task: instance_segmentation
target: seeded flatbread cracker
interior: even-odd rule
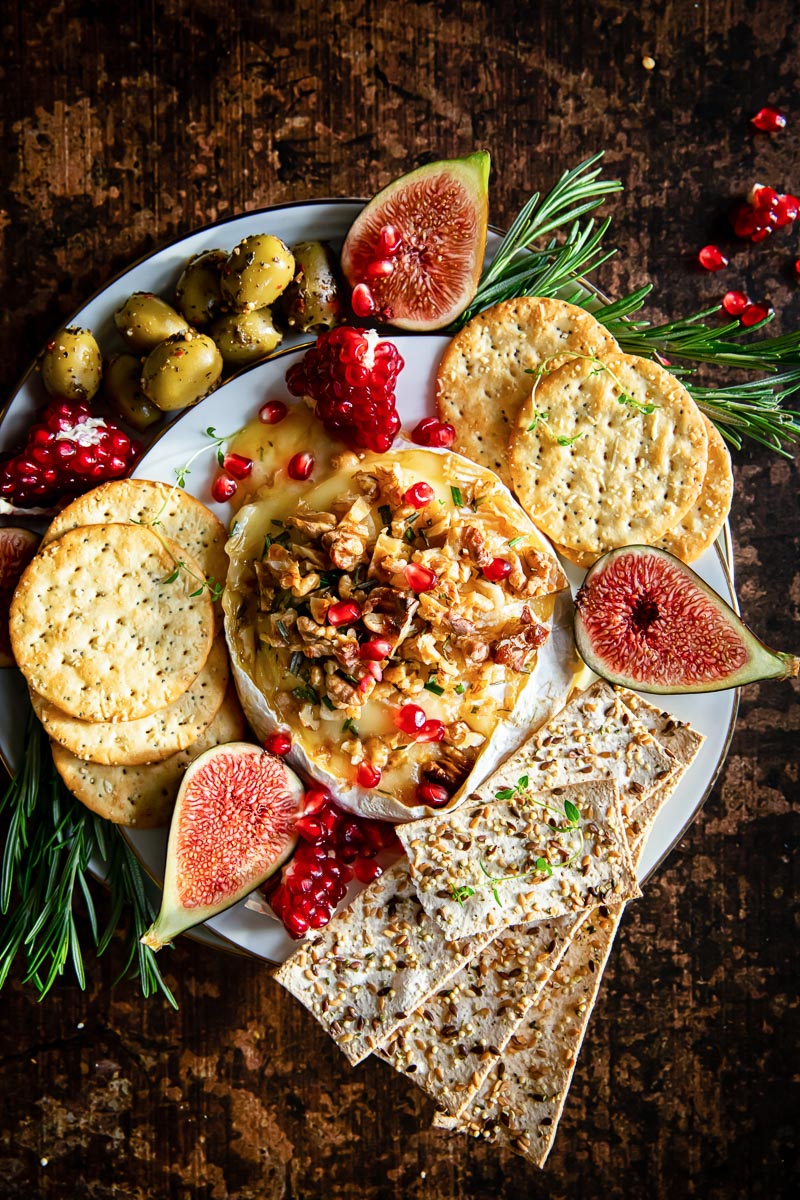
[[[83,762],[56,743],[51,743],[55,766],[70,791],[91,810],[117,824],[140,828],[154,828],[169,824],[177,794],[187,766],[204,751],[214,746],[243,740],[246,732],[246,724],[233,686],[229,685],[224,701],[208,728],[191,746],[158,763],[134,766],[112,766]]]
[[[229,677],[227,648],[223,637],[217,637],[200,673],[187,690],[171,704],[149,716],[135,721],[105,722],[84,721],[69,716],[34,692],[30,694],[34,711],[51,738],[81,760],[108,765],[133,765],[159,762],[189,746],[208,728],[224,699]]]
[[[437,372],[436,399],[439,418],[454,425],[456,432],[455,450],[495,471],[509,487],[512,483],[508,465],[508,444],[520,407],[529,396],[533,385],[532,372],[545,360],[566,350],[601,356],[619,350],[616,341],[588,311],[557,299],[522,297],[503,302],[477,315],[454,337],[445,352]]]
[[[275,979],[312,1012],[353,1065],[361,1061],[437,989],[443,988],[452,977],[491,941],[493,934],[486,932],[458,943],[450,941],[422,909],[409,876],[407,863],[402,859],[364,891],[320,932],[308,938],[275,973]]]
[[[157,519],[156,528],[186,550],[198,564],[205,578],[224,584],[228,562],[224,547],[228,536],[224,524],[203,503],[180,487],[143,479],[127,479],[110,481],[75,499],[54,518],[44,535],[43,546],[59,538],[68,530],[88,525],[126,523],[131,522],[146,526]]]
[[[199,566],[182,548],[135,524],[86,525],[70,531],[37,553],[20,580],[11,605],[10,632],[15,658],[31,688],[67,714],[85,720],[137,720],[175,701],[191,684],[206,663],[213,637],[213,610],[207,589],[198,589]],[[186,568],[175,567],[181,559]]]
[[[706,468],[708,440],[704,420],[691,396],[674,376],[653,362],[627,355],[606,354],[602,363],[577,359],[540,378],[534,391],[520,410],[510,445],[510,468],[517,495],[536,525],[569,557],[598,556],[609,549],[630,544],[652,544],[677,525],[699,497]]]
[[[408,855],[411,878],[426,913],[453,939],[577,912],[596,903],[616,903],[639,896],[619,807],[619,791],[614,781],[596,781],[539,792],[523,776],[513,788],[501,789],[493,802],[469,801],[443,819],[437,816],[399,826],[398,835]]]
[[[696,561],[712,544],[722,529],[730,511],[734,485],[731,457],[723,438],[711,421],[704,417],[708,441],[708,460],[700,494],[694,504],[677,525],[654,544],[658,547],[668,551],[688,564]]]

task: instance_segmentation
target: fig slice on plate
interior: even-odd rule
[[[723,690],[764,679],[781,679],[799,675],[800,658],[770,649],[747,628],[730,606],[691,569],[668,552],[643,545],[618,548],[602,556],[589,570],[575,600],[575,639],[580,655],[591,670],[608,681],[644,692],[666,694]]]
[[[170,830],[161,909],[155,921],[140,940],[156,951],[183,931],[223,911],[255,889],[281,867],[297,844],[296,820],[303,807],[304,784],[281,759],[250,743],[235,742],[208,749],[188,767],[177,797]]]
[[[482,151],[465,157],[426,164],[390,183],[366,205],[349,230],[342,249],[341,264],[345,278],[353,290],[352,305],[358,317],[372,316],[396,327],[420,332],[444,327],[465,309],[475,295],[482,268],[488,224],[488,183],[490,155]]]
[[[16,527],[0,527],[0,667],[10,667],[15,665],[9,639],[9,611],[13,593],[25,568],[34,556],[40,540],[39,536],[28,529]]]

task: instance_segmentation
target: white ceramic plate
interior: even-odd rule
[[[260,232],[276,233],[289,243],[311,237],[339,242],[360,206],[356,200],[302,204],[256,212],[211,226],[160,251],[117,278],[72,319],[94,330],[105,353],[117,343],[110,315],[132,291],[151,290],[169,296],[188,257],[210,247],[230,248],[245,235]],[[233,433],[250,420],[268,398],[288,399],[284,373],[300,352],[291,348],[303,339],[294,337],[276,357],[240,372],[195,408],[180,414],[152,445],[133,474],[174,484],[177,470],[209,442],[204,430],[213,426],[220,435]],[[668,854],[704,802],[721,768],[734,727],[738,691],[663,698],[665,708],[704,734],[707,739],[694,763],[659,817],[647,845],[642,865],[646,875]],[[405,426],[410,429],[422,417],[433,412],[433,374],[447,339],[441,335],[394,337],[406,364],[398,379],[398,409]],[[294,945],[279,924],[240,903],[206,923],[209,944],[226,944],[269,961],[283,961]],[[15,763],[21,745],[25,710],[23,681],[16,671],[1,671],[0,676],[0,751],[8,763]],[[14,397],[0,429],[0,448],[14,443],[43,399],[37,374],[29,373]],[[730,544],[728,538],[710,550],[693,567],[706,582],[736,607],[730,568]],[[157,831],[126,831],[132,846],[154,881],[162,879],[167,835]],[[218,468],[211,451],[194,461],[186,488],[210,506],[226,523],[233,514],[230,506],[213,503],[209,488]],[[569,567],[572,582],[579,583],[581,573]]]

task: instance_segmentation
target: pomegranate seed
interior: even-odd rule
[[[308,452],[300,452],[291,458],[287,467],[287,472],[292,479],[299,480],[306,480],[311,476],[315,464],[313,455]]]
[[[763,132],[776,132],[781,130],[786,126],[787,120],[785,116],[773,107],[761,107],[751,120],[755,128]]]
[[[482,570],[483,577],[496,582],[501,581],[508,577],[512,569],[512,565],[508,560],[501,558],[493,558]]]
[[[390,259],[378,259],[368,264],[366,271],[368,279],[385,278],[392,274],[395,268],[395,263]]]
[[[376,304],[372,293],[367,284],[362,282],[357,284],[352,291],[351,300],[351,306],[354,313],[357,317],[369,317],[376,311]]]
[[[783,227],[794,222],[800,213],[800,199],[790,194],[780,196],[777,207],[776,226]]]
[[[436,719],[428,719],[417,734],[417,741],[424,742],[438,742],[444,739],[445,731],[445,727],[443,721]]]
[[[309,918],[309,927],[316,929],[322,928],[327,925],[330,921],[332,913],[329,909],[318,904],[314,912]]]
[[[427,782],[423,782],[417,786],[416,793],[416,797],[419,803],[436,808],[446,805],[450,798],[448,791],[443,786]]]
[[[748,298],[744,292],[732,290],[726,293],[721,302],[724,310],[731,316],[739,316],[747,306],[749,302]]]
[[[748,326],[752,326],[764,320],[769,316],[771,311],[769,307],[763,304],[755,303],[749,303],[742,313],[740,319],[743,325]]]
[[[217,502],[222,503],[228,501],[236,492],[238,488],[236,481],[229,476],[225,475],[219,475],[214,481],[211,488],[212,498]]]
[[[418,510],[424,508],[433,500],[435,495],[434,490],[430,485],[424,482],[418,482],[407,489],[403,496],[404,503]]]
[[[375,638],[365,642],[359,647],[359,657],[363,660],[374,662],[378,662],[389,657],[393,649],[393,644],[386,639],[380,638]]]
[[[794,263],[794,270],[796,275],[800,278],[800,259],[796,259]]]
[[[394,714],[394,722],[398,729],[409,735],[416,735],[423,727],[427,720],[425,711],[419,706],[412,704],[405,704]]]
[[[383,871],[380,865],[373,859],[365,859],[361,858],[355,863],[354,870],[356,878],[361,882],[365,884],[369,884],[382,875]]]
[[[763,241],[771,235],[773,229],[769,226],[763,226],[754,230],[750,239],[755,245]]]
[[[402,242],[402,238],[399,230],[394,226],[390,224],[386,224],[381,229],[379,233],[376,245],[376,249],[377,253],[383,256],[397,254],[401,248]]]
[[[245,479],[250,475],[253,465],[252,459],[235,453],[229,453],[224,457],[223,464],[223,469],[230,475],[239,480]]]
[[[283,886],[279,886],[270,894],[269,899],[270,905],[277,916],[282,919],[290,898],[288,889]]]
[[[260,422],[265,424],[272,425],[279,423],[285,418],[288,412],[288,406],[282,401],[276,400],[266,402],[259,410],[258,417]]]
[[[412,441],[420,445],[441,448],[449,448],[454,444],[456,434],[454,428],[451,424],[444,423],[433,417],[429,417],[421,420],[414,429],[411,435]]]
[[[739,206],[734,213],[732,220],[734,231],[739,238],[749,239],[755,231],[761,228],[761,216],[754,205],[747,204]]]
[[[325,824],[318,817],[312,816],[304,816],[295,821],[295,826],[303,839],[313,845],[320,845],[329,839],[329,832]]]
[[[365,761],[358,765],[357,774],[357,781],[359,785],[365,788],[371,788],[377,786],[381,779],[381,770],[369,762]]]
[[[405,567],[405,574],[409,587],[416,592],[425,592],[435,587],[438,581],[438,577],[434,571],[418,563],[412,562]]]
[[[700,250],[698,256],[698,261],[703,268],[709,271],[718,271],[728,266],[729,261],[716,245],[707,245]]]
[[[359,605],[352,601],[341,601],[333,604],[328,610],[326,616],[327,623],[336,627],[346,624],[351,624],[359,620],[361,616],[361,610]]]
[[[330,804],[331,800],[331,795],[327,788],[316,787],[306,790],[304,798],[304,814],[316,814],[325,806]]]
[[[755,205],[756,209],[766,212],[771,212],[776,209],[780,198],[779,194],[771,187],[763,185],[755,185],[748,198],[751,203]]]
[[[292,745],[292,737],[287,733],[278,731],[267,736],[263,744],[265,749],[272,754],[282,757],[289,753]]]
[[[297,911],[291,910],[283,918],[285,927],[290,936],[296,940],[302,938],[309,928],[309,921]]]

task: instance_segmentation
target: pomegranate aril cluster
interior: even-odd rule
[[[318,417],[331,435],[345,442],[350,448],[384,452],[389,449],[401,426],[395,403],[395,383],[404,362],[393,342],[379,340],[375,331],[339,326],[320,335],[315,345],[287,372],[286,381],[292,395],[312,397]]]
[[[101,483],[127,475],[142,448],[112,421],[95,416],[88,404],[53,400],[39,413],[39,420],[29,428],[24,449],[0,463],[0,496],[19,507],[48,507],[64,497],[79,494]]]
[[[770,187],[757,183],[751,190],[745,203],[736,208],[732,217],[733,229],[737,236],[757,244],[769,237],[774,230],[790,225],[797,219],[800,212],[800,199],[791,194],[782,194]]]
[[[354,877],[366,885],[381,876],[383,870],[375,858],[383,850],[400,849],[394,826],[387,822],[356,817],[339,809],[326,789],[314,788],[306,793],[304,814],[295,823],[301,839],[292,858],[279,877],[275,876],[262,887],[262,892],[292,938],[300,939],[309,931],[326,926]]]

